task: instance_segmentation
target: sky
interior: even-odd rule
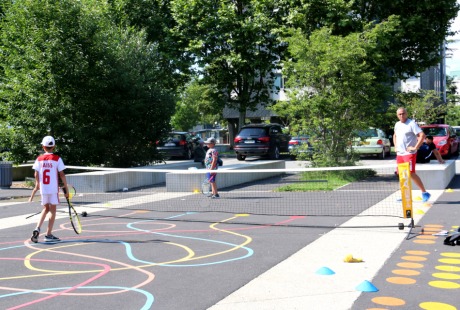
[[[459,42],[451,44],[449,44],[448,47],[456,50],[450,52],[453,53],[452,58],[447,58],[446,61],[446,69],[448,76],[451,71],[460,71],[460,42]],[[460,17],[458,15],[451,26],[451,30],[456,31],[458,31],[459,33],[454,36],[450,37],[448,37],[449,41],[451,39],[458,40],[460,41]],[[456,2],[460,4],[460,0]]]

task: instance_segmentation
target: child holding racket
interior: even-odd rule
[[[216,149],[214,147],[216,142],[216,138],[209,138],[203,143],[207,144],[208,148],[209,148],[206,154],[205,163],[207,171],[208,170],[217,170],[218,168],[218,153]],[[217,190],[216,177],[217,173],[215,173],[207,172],[208,181],[210,182],[212,190],[212,194],[208,196],[209,198],[214,199],[219,199],[220,197]]]
[[[52,153],[55,147],[55,139],[51,136],[47,136],[43,138],[42,143],[45,154],[38,157],[32,167],[35,171],[36,184],[29,201],[31,203],[35,194],[40,188],[43,208],[39,222],[31,237],[31,241],[37,243],[40,232],[40,228],[44,221],[48,213],[50,213],[47,232],[45,236],[45,242],[51,242],[60,241],[60,239],[52,235],[52,230],[56,216],[56,205],[59,204],[59,186],[58,173],[66,189],[67,187],[67,181],[63,170],[65,169],[64,163],[60,157]],[[64,197],[68,197],[68,193],[66,193]]]

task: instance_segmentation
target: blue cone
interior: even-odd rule
[[[397,199],[398,202],[403,200],[401,199]]]
[[[365,280],[355,288],[356,290],[364,292],[375,292],[379,291],[372,283],[366,280]]]
[[[330,269],[326,267],[323,267],[321,268],[315,272],[316,274],[323,275],[332,275],[336,273]]]

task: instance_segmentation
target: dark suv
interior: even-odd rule
[[[289,145],[290,135],[284,134],[282,131],[281,125],[275,123],[267,124],[261,123],[263,124],[252,124],[244,125],[239,133],[234,140],[235,144],[234,149],[238,160],[245,160],[246,156],[263,156],[268,155],[270,159],[279,159],[280,152],[289,152]]]

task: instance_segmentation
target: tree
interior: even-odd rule
[[[173,1],[169,0],[108,0],[110,4],[110,12],[109,16],[119,25],[124,28],[134,27],[138,30],[144,30],[146,34],[146,41],[151,44],[155,44],[158,52],[156,62],[158,68],[156,72],[158,80],[162,80],[164,85],[167,89],[175,91],[184,87],[190,80],[193,74],[194,55],[186,51],[189,42],[188,38],[181,38],[172,30],[177,26],[177,22],[173,18],[171,10],[171,5]]]
[[[440,50],[447,37],[454,34],[450,29],[453,19],[457,16],[460,6],[456,0],[447,0],[443,1],[429,0],[424,1],[414,0],[397,1],[375,0],[344,0],[340,1],[332,0],[298,0],[291,4],[296,9],[291,9],[289,19],[289,26],[285,31],[285,35],[289,35],[289,27],[301,28],[307,37],[317,29],[323,27],[330,27],[333,35],[346,36],[352,33],[361,33],[366,25],[375,21],[380,22],[388,20],[390,16],[398,16],[400,23],[393,33],[388,33],[384,43],[377,46],[372,53],[368,54],[366,61],[380,82],[395,82],[398,78],[403,80],[405,76],[411,76],[439,63],[442,57]]]
[[[274,80],[274,70],[280,68],[279,60],[286,47],[278,42],[278,36],[271,31],[280,26],[283,14],[287,15],[285,9],[277,10],[276,2],[272,1],[265,2],[253,0],[177,0],[172,3],[172,12],[177,25],[174,29],[175,34],[183,41],[190,40],[186,51],[195,55],[203,76],[203,83],[212,86],[216,91],[211,94],[214,99],[213,103],[218,108],[223,109],[222,102],[239,111],[239,128],[244,124],[246,110],[255,110],[258,104],[267,105],[271,104],[270,93]],[[224,102],[221,97],[226,97]]]
[[[378,24],[372,23],[365,27],[363,33],[352,33],[346,36],[334,36],[330,28],[323,27],[312,32],[308,39],[300,29],[292,31],[292,35],[288,40],[290,52],[295,61],[290,60],[283,62],[284,69],[283,73],[288,77],[287,85],[290,90],[288,94],[289,106],[282,102],[275,104],[273,109],[282,116],[290,115],[294,117],[291,126],[294,131],[308,134],[316,141],[314,147],[316,151],[313,156],[312,165],[317,166],[337,166],[353,164],[353,160],[348,160],[350,154],[348,144],[356,132],[368,128],[370,121],[378,108],[382,106],[382,101],[388,93],[389,89],[387,85],[379,82],[372,71],[372,66],[365,61],[377,48],[379,44],[385,43],[384,38],[398,26],[398,21],[396,17],[391,17],[389,21]]]
[[[446,116],[446,123],[452,126],[456,126],[460,125],[460,96],[457,95],[458,89],[453,77],[447,76],[446,81],[446,91],[447,107],[448,105]]]
[[[199,124],[219,122],[220,124],[223,120],[222,115],[222,109],[216,108],[223,104],[214,105],[213,98],[219,97],[214,94],[215,91],[210,85],[202,84],[202,80],[196,79],[187,85],[185,90],[181,95],[176,107],[176,112],[172,118],[172,126],[176,129],[186,131]]]
[[[36,155],[41,148],[39,144],[43,136],[50,134],[56,138],[57,151],[68,163],[84,165],[101,165],[124,167],[143,165],[160,160],[162,156],[157,152],[155,142],[163,138],[170,129],[169,120],[174,112],[174,99],[164,88],[162,81],[157,80],[157,46],[146,43],[145,33],[132,29],[123,29],[113,23],[107,16],[108,9],[105,3],[95,0],[18,0],[10,7],[3,23],[1,42],[3,49],[0,62],[5,73],[1,81],[2,108],[7,116],[7,123],[15,130],[8,139],[11,152],[10,158],[19,163],[27,159],[26,154]]]

